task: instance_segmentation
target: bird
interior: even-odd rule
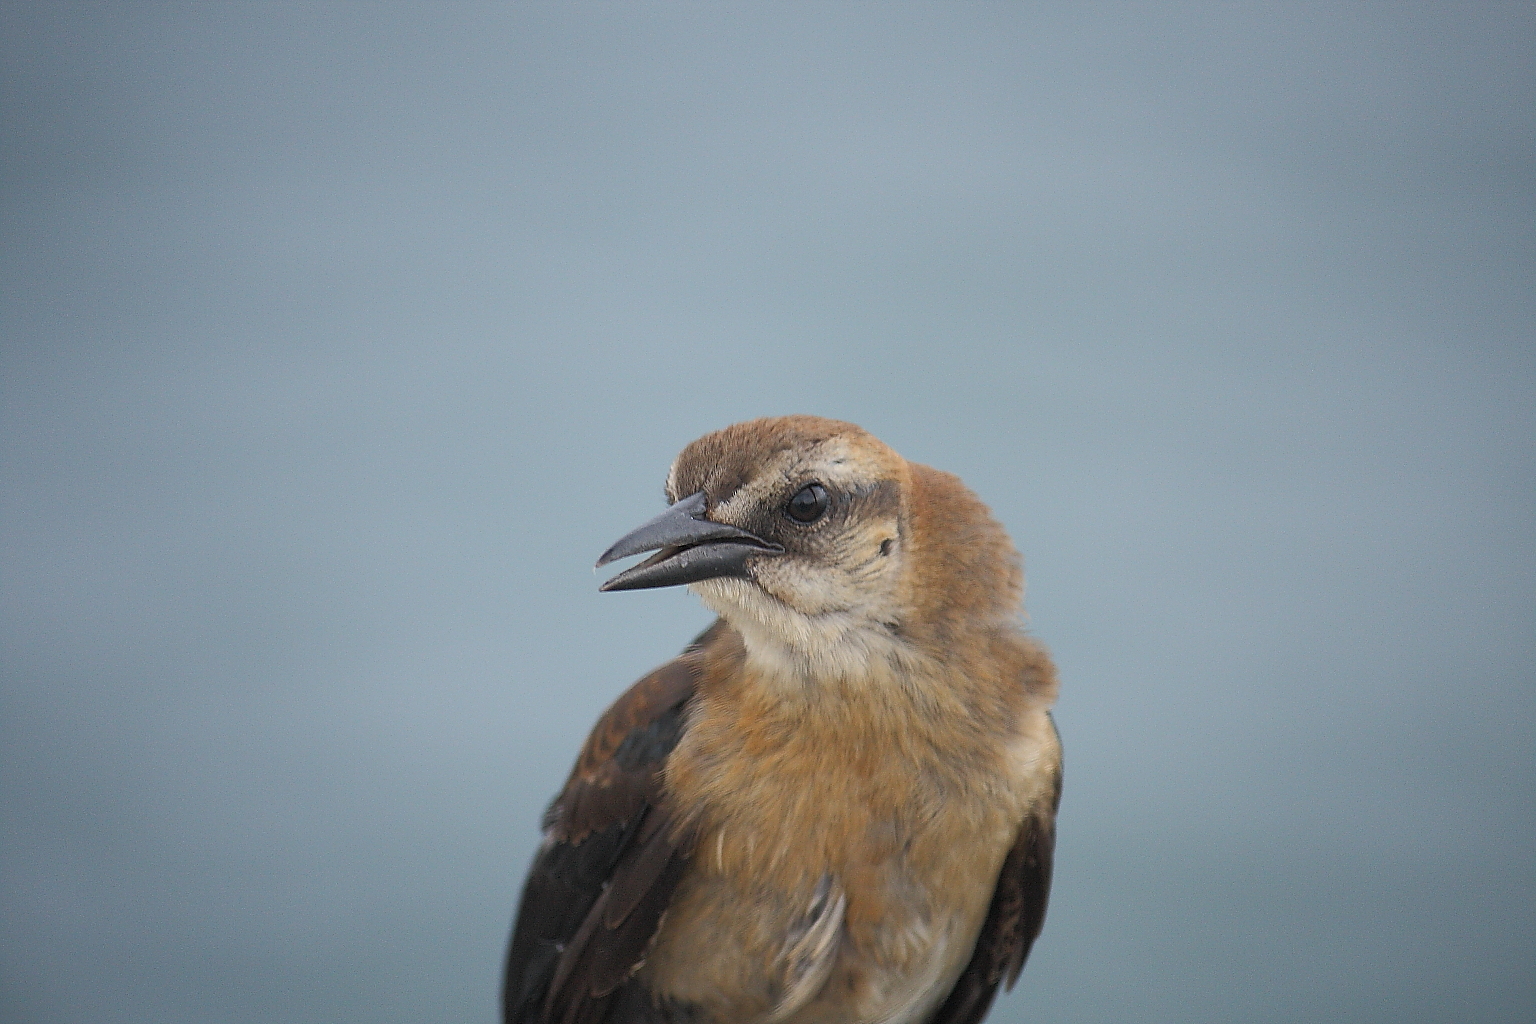
[[[501,995],[505,1024],[975,1024],[987,1015],[1000,985],[1011,989],[1044,922],[1052,872],[1063,757],[1051,710],[1059,687],[1052,659],[1023,626],[1021,557],[987,507],[954,475],[906,460],[857,425],[800,415],[750,420],[703,436],[682,449],[665,478],[668,509],[613,543],[597,564],[652,553],[600,585],[605,592],[686,585],[718,617],[674,659],[641,678],[600,717],[548,811],[508,943]]]

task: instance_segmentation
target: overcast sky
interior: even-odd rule
[[[491,1022],[503,943],[542,811],[601,707],[709,621],[685,590],[598,595],[590,564],[612,540],[658,510],[669,460],[698,434],[756,415],[807,412],[858,421],[909,458],[960,473],[1006,524],[1027,559],[1029,625],[1059,659],[1067,769],[1055,890],[1045,932],[997,1022],[1530,1022],[1536,1005],[1536,18],[1527,4],[1159,4],[293,5],[7,3],[0,11],[0,1010],[5,1022]]]

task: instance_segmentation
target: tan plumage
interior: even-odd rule
[[[640,682],[603,717],[549,816],[545,845],[531,872],[508,960],[504,1010],[508,1021],[854,1022],[968,1024],[984,1016],[999,982],[1011,984],[1044,917],[1060,775],[1060,749],[1048,713],[1057,688],[1050,659],[1016,624],[1023,577],[1007,534],[956,477],[906,461],[856,426],[809,416],[742,423],[694,441],[674,462],[666,487],[674,508],[619,542],[604,559],[661,549],[605,586],[614,589],[687,583],[722,618],[680,657]]]

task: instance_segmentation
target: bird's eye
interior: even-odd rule
[[[785,511],[790,518],[801,523],[812,523],[825,514],[829,505],[829,497],[825,488],[820,483],[811,483],[796,493],[787,504]]]

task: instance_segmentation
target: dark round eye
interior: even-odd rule
[[[787,516],[800,523],[810,523],[820,518],[827,511],[829,504],[829,495],[820,483],[811,483],[795,494],[790,500],[785,509]]]

